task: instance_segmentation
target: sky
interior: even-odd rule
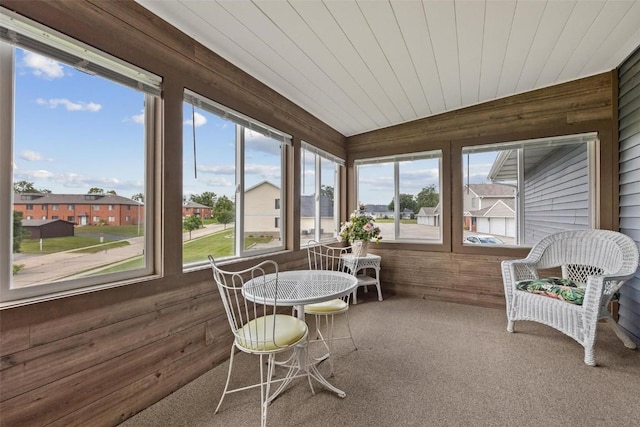
[[[16,59],[14,151],[14,181],[31,181],[36,189],[46,189],[59,194],[85,194],[94,186],[129,198],[144,191],[144,93],[106,79],[88,74],[40,55],[16,48]],[[186,103],[184,107],[183,158],[183,187],[185,196],[210,192],[233,199],[236,185],[235,168],[235,125],[230,121]],[[246,131],[245,189],[265,180],[279,185],[281,177],[280,142],[253,131]],[[393,167],[389,164],[378,164],[361,168],[359,176],[359,201],[368,204],[389,204],[393,195]],[[400,171],[400,193],[415,194],[431,184],[439,189],[438,160],[426,159],[402,163]],[[470,182],[483,182],[495,156],[490,153],[473,155]],[[310,179],[313,175],[313,156],[306,156],[303,170]],[[323,168],[323,183],[332,183],[333,177],[326,176],[331,169]],[[305,185],[313,181],[305,179]]]

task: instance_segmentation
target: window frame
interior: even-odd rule
[[[314,202],[313,235],[308,236],[307,241],[303,241],[302,234],[302,230],[300,230],[300,248],[306,247],[308,240],[312,239],[319,242],[328,242],[333,241],[337,238],[341,222],[340,218],[341,204],[340,180],[341,172],[344,168],[346,163],[344,159],[329,153],[305,141],[301,141],[300,163],[304,162],[304,151],[314,155],[314,193],[316,196]],[[323,180],[322,169],[322,159],[334,163],[333,173],[334,181],[333,214],[334,224],[331,237],[322,238],[322,217],[321,200],[319,196],[321,193]],[[301,184],[299,196],[302,196],[303,189]],[[304,168],[301,167],[300,174],[304,174]],[[297,219],[301,223],[302,216]]]
[[[11,238],[3,240],[0,251],[0,308],[9,307],[24,301],[39,301],[114,287],[137,282],[141,279],[159,277],[155,271],[156,259],[159,255],[155,250],[154,239],[158,225],[154,223],[155,167],[155,153],[162,145],[156,128],[161,119],[160,99],[162,79],[129,63],[123,61],[4,8],[0,7],[1,22],[0,34],[0,91],[3,101],[0,105],[1,140],[10,142],[0,144],[0,233]],[[15,53],[17,47],[42,55],[71,66],[65,59],[82,59],[83,69],[102,78],[128,87],[141,93],[144,99],[144,141],[145,189],[146,199],[145,220],[144,267],[113,273],[108,273],[17,288],[12,288],[13,240],[13,166],[14,142],[13,133],[14,121]],[[7,41],[6,34],[15,35]]]
[[[401,244],[411,250],[427,248],[431,251],[450,251],[450,224],[448,219],[449,203],[449,182],[444,172],[449,164],[448,156],[449,151],[446,147],[438,146],[423,151],[387,156],[363,158],[354,161],[354,184],[355,201],[361,202],[359,195],[359,166],[380,163],[391,163],[393,168],[394,188],[394,236],[393,240],[383,238],[382,243]],[[440,232],[440,241],[397,237],[400,233],[400,225],[401,215],[399,203],[395,203],[399,199],[400,191],[400,164],[404,161],[430,159],[438,159],[439,175]]]
[[[191,105],[230,122],[235,125],[235,180],[235,215],[234,222],[236,231],[234,252],[231,256],[220,257],[226,260],[238,260],[286,250],[287,228],[281,226],[287,223],[287,175],[288,171],[286,161],[293,144],[291,135],[263,123],[259,121],[220,104],[207,97],[185,87],[183,94],[183,109],[185,104]],[[245,151],[246,145],[245,130],[254,131],[281,144],[279,165],[281,174],[279,186],[279,196],[275,199],[280,202],[278,208],[280,212],[279,223],[280,227],[276,227],[280,232],[280,245],[254,250],[244,250],[245,218],[245,191],[251,188],[246,186],[244,177],[245,167]],[[206,259],[182,265],[182,270],[186,272],[208,266],[208,260]],[[274,202],[271,206],[276,206]]]
[[[451,241],[453,252],[463,254],[526,257],[532,246],[493,245],[476,245],[463,243],[463,205],[462,201],[464,181],[463,151],[464,147],[472,147],[488,145],[512,144],[516,141],[525,142],[531,140],[537,140],[559,138],[570,136],[590,135],[597,140],[587,148],[590,172],[589,177],[590,198],[591,220],[592,228],[609,228],[611,225],[601,220],[603,200],[607,198],[600,189],[603,172],[598,166],[609,136],[601,130],[587,128],[585,129],[573,129],[561,134],[522,134],[499,137],[485,137],[472,140],[460,140],[452,141],[451,147],[452,187],[451,216],[452,220]]]

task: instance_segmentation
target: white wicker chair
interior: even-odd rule
[[[618,232],[602,230],[582,230],[555,233],[545,237],[533,247],[526,259],[502,261],[502,269],[508,322],[507,331],[514,332],[514,321],[525,320],[538,322],[552,327],[573,338],[585,348],[584,362],[588,365],[595,366],[594,348],[598,320],[606,319],[627,348],[635,349],[636,345],[614,320],[608,310],[608,305],[614,295],[626,281],[634,275],[638,267],[639,257],[638,247],[631,238]],[[583,304],[579,305],[537,294],[515,289],[519,281],[541,278],[538,270],[561,267],[563,278],[586,285]]]
[[[295,317],[277,312],[277,283],[278,265],[273,261],[267,260],[251,268],[234,272],[222,270],[216,264],[212,256],[209,256],[214,278],[225,309],[234,339],[231,349],[227,379],[223,393],[214,413],[218,412],[225,396],[231,393],[256,387],[260,387],[261,401],[261,426],[266,426],[267,416],[267,409],[272,399],[279,394],[295,374],[295,366],[289,363],[291,358],[281,364],[289,368],[284,378],[272,379],[275,365],[275,355],[293,349],[297,345],[307,345],[308,329],[305,322]],[[229,386],[236,348],[245,353],[258,355],[260,360],[260,383],[229,390]],[[242,291],[245,280],[252,279],[256,286],[266,286],[267,281],[262,278],[268,273],[276,273],[276,285],[273,302],[252,302],[244,298]],[[275,392],[269,393],[272,383],[280,383]],[[265,376],[263,356],[267,356],[267,372]],[[264,290],[258,294],[267,294]]]

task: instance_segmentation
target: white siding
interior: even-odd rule
[[[640,50],[636,50],[619,68],[619,126],[620,160],[620,231],[632,237],[636,242],[640,244]],[[640,343],[640,274],[636,271],[636,276],[621,288],[620,295],[619,324],[631,333]]]
[[[529,171],[525,172],[524,190],[525,194],[524,220],[525,228],[524,244],[533,244],[537,242],[543,237],[554,232],[589,228],[588,160],[587,155],[587,144],[576,146],[560,147]]]

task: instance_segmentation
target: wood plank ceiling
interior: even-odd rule
[[[437,0],[243,0],[179,1],[137,0],[140,4],[342,133],[349,136],[596,74],[614,69],[640,45],[640,0],[634,0]]]

